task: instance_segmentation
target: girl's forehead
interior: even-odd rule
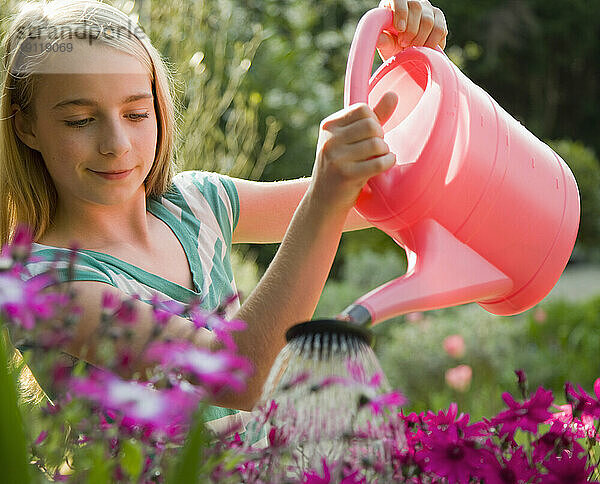
[[[144,73],[136,74],[45,74],[40,76],[37,90],[36,103],[42,110],[58,113],[70,107],[84,106],[95,107],[108,107],[119,106],[141,100],[153,101],[153,92],[149,75]]]
[[[134,56],[102,43],[75,39],[66,39],[53,44],[51,50],[46,50],[41,60],[37,61],[35,54],[30,54],[32,60],[28,67],[36,74],[143,74],[148,72],[146,67]],[[37,46],[33,43],[23,48],[27,51],[38,51],[44,46]]]
[[[144,93],[152,93],[152,86],[151,79],[146,67],[135,57],[126,53],[105,45],[95,44],[90,45],[83,41],[77,41],[78,46],[70,52],[60,52],[52,53],[40,64],[40,68],[37,73],[39,81],[37,92],[37,103],[41,109],[52,109],[56,104],[68,99],[83,99],[97,103],[107,103],[114,104],[132,96]]]

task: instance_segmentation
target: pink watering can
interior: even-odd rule
[[[578,188],[570,169],[560,157],[501,108],[490,96],[461,73],[441,51],[428,48],[409,48],[392,57],[370,77],[377,40],[382,30],[393,30],[392,11],[379,8],[367,12],[358,25],[350,50],[345,83],[345,106],[362,101],[374,106],[386,91],[395,91],[400,99],[395,111],[384,125],[385,140],[398,159],[395,166],[370,180],[359,196],[356,207],[362,216],[389,235],[406,250],[409,266],[406,275],[377,288],[359,299],[341,314],[357,324],[376,323],[401,314],[476,302],[492,314],[509,315],[525,311],[543,299],[557,282],[568,261],[576,239],[580,212]]]

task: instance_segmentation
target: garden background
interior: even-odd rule
[[[600,373],[600,167],[597,155],[600,151],[600,87],[600,8],[598,0],[558,0],[472,1],[439,0],[434,3],[444,11],[450,31],[446,51],[465,74],[536,135],[557,150],[573,170],[581,191],[582,217],[577,244],[563,280],[548,299],[523,315],[508,317],[493,316],[475,305],[406,316],[378,325],[376,350],[392,386],[403,390],[414,410],[446,408],[452,400],[475,418],[500,411],[502,391],[514,390],[514,369],[525,368],[532,388],[542,384],[560,396],[565,380],[576,381],[589,390]],[[174,68],[181,126],[177,158],[182,168],[212,170],[250,179],[277,180],[310,175],[320,120],[341,108],[346,57],[357,21],[377,1],[361,0],[288,0],[122,1],[110,2],[136,18]],[[406,267],[403,251],[381,232],[373,229],[345,234],[316,316],[331,316],[377,285],[402,274]],[[238,285],[244,297],[254,286],[278,247],[272,246],[239,246],[234,254]],[[0,0],[0,24],[13,10],[15,0]]]

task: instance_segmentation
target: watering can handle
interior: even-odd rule
[[[352,104],[362,102],[366,103],[368,98],[370,78],[378,39],[383,30],[395,31],[393,24],[393,12],[387,8],[376,8],[367,12],[361,19],[357,27],[354,39],[361,39],[361,42],[352,42],[349,54],[345,79],[344,100],[344,106],[347,107]]]
[[[387,8],[375,8],[368,11],[360,20],[349,53],[345,79],[344,100],[344,107],[357,103],[367,103],[369,91],[369,81],[371,76],[373,63],[379,37],[384,30],[397,33],[393,23],[393,11]],[[438,45],[437,50],[445,55],[444,51]]]

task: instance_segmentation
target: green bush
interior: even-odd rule
[[[564,159],[571,169],[576,179],[580,194],[581,212],[580,226],[577,241],[576,249],[584,258],[600,260],[600,162],[594,152],[580,142],[567,140],[549,141],[550,146]]]

